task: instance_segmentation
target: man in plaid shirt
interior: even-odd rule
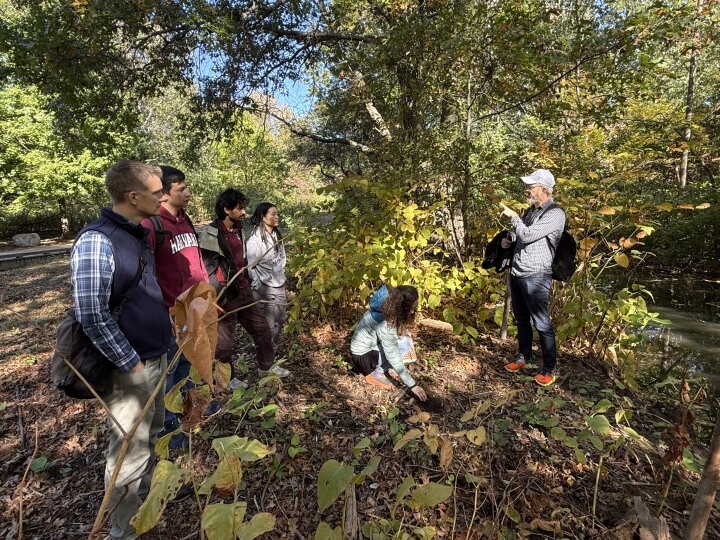
[[[139,223],[142,219],[158,212],[162,195],[161,172],[159,168],[123,159],[106,172],[105,186],[113,204],[112,209],[103,208],[99,218],[81,231],[71,252],[71,286],[76,318],[91,341],[116,368],[112,372],[112,392],[104,399],[109,411],[109,448],[106,460],[105,477],[106,489],[116,468],[124,436],[135,423],[166,368],[166,354],[170,340],[170,321],[155,274],[154,259],[145,239],[147,232]],[[131,540],[138,537],[129,521],[136,513],[149,489],[154,462],[154,447],[164,419],[164,392],[159,392],[130,441],[128,451],[119,472],[109,507],[114,509],[110,519],[111,528],[108,538],[114,540]],[[132,297],[122,304],[123,297],[136,281]],[[113,311],[122,303],[121,314],[113,316]]]
[[[504,205],[503,215],[511,218],[512,231],[501,243],[501,247],[508,248],[515,241],[510,281],[510,290],[513,312],[518,328],[518,354],[514,361],[505,365],[505,370],[518,373],[532,358],[532,347],[533,327],[538,331],[543,361],[541,371],[535,375],[535,381],[542,386],[548,386],[555,382],[556,352],[555,335],[549,313],[549,300],[552,283],[552,261],[565,225],[565,213],[558,205],[548,208],[553,204],[552,193],[555,181],[551,171],[540,169],[520,179],[525,183],[530,207],[521,218],[511,209]]]

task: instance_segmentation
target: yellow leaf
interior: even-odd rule
[[[407,444],[410,440],[416,439],[422,436],[421,430],[417,429],[411,429],[403,435],[403,436],[395,445],[393,449],[395,451],[397,451]]]
[[[486,431],[483,425],[477,428],[478,429],[468,431],[466,434],[467,437],[470,442],[476,445],[481,445],[485,442],[486,438]]]
[[[626,269],[629,265],[629,258],[623,253],[617,253],[614,257],[615,262],[620,266]]]
[[[216,362],[214,367],[215,371],[215,383],[221,388],[227,388],[228,384],[230,380],[231,370],[231,365],[228,363]]]
[[[681,203],[677,205],[677,209],[693,210],[696,208],[691,204],[687,203]]]
[[[141,534],[154,528],[158,522],[168,501],[174,497],[179,489],[188,478],[189,470],[178,468],[174,463],[164,460],[160,460],[154,470],[149,493],[131,522],[136,531]]]
[[[695,209],[702,210],[709,208],[710,208],[711,205],[708,203],[706,202],[695,206]]]
[[[656,206],[657,209],[661,211],[669,212],[673,209],[672,205],[669,203],[665,202]]]
[[[594,179],[598,179],[599,177],[599,175],[595,172],[589,172],[588,175],[589,178]]]
[[[410,417],[406,420],[410,423],[421,423],[426,422],[430,419],[431,415],[430,413],[426,412],[421,412],[417,414]]]
[[[609,206],[603,206],[597,211],[602,215],[612,215],[616,214],[616,210],[613,208]]]

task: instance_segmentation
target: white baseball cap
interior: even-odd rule
[[[524,183],[529,185],[536,184],[542,185],[551,188],[555,186],[555,180],[553,174],[549,170],[545,169],[538,169],[528,176],[520,177]]]

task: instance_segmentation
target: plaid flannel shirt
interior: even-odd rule
[[[84,331],[97,348],[122,371],[129,371],[140,361],[140,357],[130,344],[111,315],[109,306],[112,282],[115,267],[112,243],[104,234],[96,231],[87,231],[76,241],[71,254],[71,285],[76,317],[82,326]]]
[[[565,213],[559,206],[548,210],[547,207],[554,201],[550,198],[538,208],[533,207],[521,218],[515,217],[511,220],[513,228],[512,235],[516,243],[512,266],[512,276],[517,277],[526,277],[539,274],[552,274],[552,262],[556,248],[565,226]],[[552,245],[551,249],[546,237]]]

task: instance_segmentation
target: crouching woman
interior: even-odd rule
[[[405,366],[398,347],[398,337],[404,335],[415,319],[419,294],[414,286],[400,286],[388,290],[383,287],[370,300],[370,309],[366,311],[356,328],[351,341],[351,351],[354,368],[365,376],[365,380],[369,383],[385,389],[395,388],[386,374],[396,375],[399,380],[410,389],[415,396],[422,401],[428,399],[425,391],[417,385]]]

